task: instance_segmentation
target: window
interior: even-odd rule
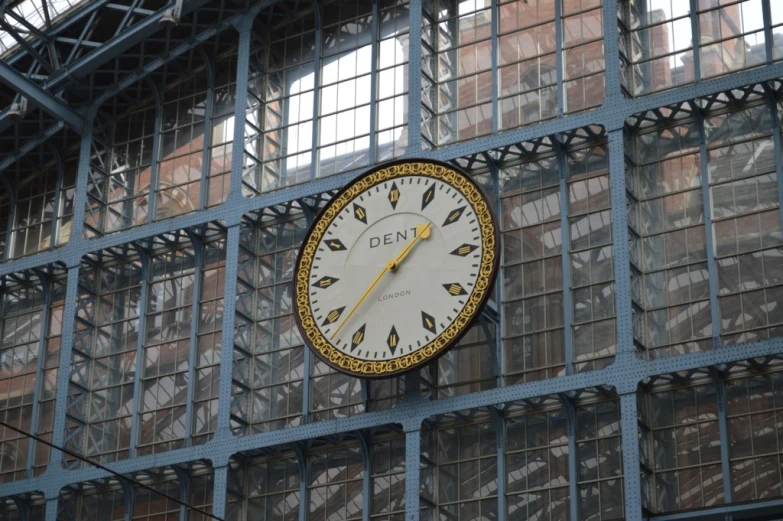
[[[552,156],[504,168],[500,171],[502,191],[501,228],[503,232],[503,260],[502,277],[504,373],[507,385],[548,378],[564,374],[565,363],[562,288],[563,283],[560,184],[560,172],[556,157]]]
[[[201,71],[175,86],[169,88],[163,92],[160,137],[160,149],[158,161],[158,184],[156,188],[155,219],[161,219],[195,211],[200,207],[201,181],[203,167],[204,147],[207,89],[205,72]]]
[[[635,325],[636,338],[646,350],[645,355],[652,358],[705,350],[712,347],[712,324],[709,299],[709,288],[698,131],[695,121],[691,120],[634,135],[636,164],[629,190],[638,200],[636,214],[632,215],[633,229],[641,236],[634,251],[635,263],[643,273],[635,278],[637,302],[643,310]]]
[[[300,424],[303,404],[304,346],[292,313],[292,279],[297,250],[307,229],[304,214],[298,213],[288,219],[259,226],[246,220],[241,230],[243,249],[240,256],[241,267],[237,288],[238,294],[236,324],[237,336],[234,363],[235,393],[239,393],[240,413],[245,419],[246,424],[235,423],[234,428],[244,432],[255,432],[271,430]]]
[[[708,162],[713,225],[718,276],[718,300],[721,317],[720,333],[722,342],[729,345],[770,337],[771,327],[783,322],[783,315],[779,311],[783,298],[783,273],[782,269],[783,243],[775,168],[773,139],[771,135],[771,116],[765,104],[750,109],[712,116],[705,121],[707,134]]]
[[[612,362],[616,351],[616,340],[612,234],[612,222],[606,145],[596,145],[578,150],[569,151],[566,158],[567,182],[569,197],[570,253],[572,304],[572,330],[575,368],[577,372],[601,368]]]

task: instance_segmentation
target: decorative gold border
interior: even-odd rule
[[[373,171],[348,186],[328,203],[311,228],[300,250],[296,273],[295,296],[297,322],[312,348],[326,361],[336,368],[359,376],[374,377],[385,377],[407,371],[425,363],[441,354],[459,339],[479,313],[492,288],[497,270],[497,229],[490,206],[476,184],[464,174],[444,165],[428,162],[413,161],[395,164]],[[475,212],[481,228],[483,253],[478,277],[472,292],[461,312],[449,326],[432,341],[413,353],[387,361],[367,361],[355,358],[334,347],[321,333],[317,326],[311,310],[309,295],[310,272],[318,246],[331,223],[346,206],[362,193],[376,185],[395,178],[410,175],[426,176],[443,181],[458,190],[469,202]]]

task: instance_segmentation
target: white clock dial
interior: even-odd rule
[[[329,347],[334,354],[326,357],[332,364],[340,357],[340,368],[369,376],[392,374],[408,367],[416,354],[425,349],[430,353],[435,342],[444,347],[444,337],[454,341],[466,328],[466,307],[475,315],[477,284],[483,300],[490,289],[487,285],[487,261],[494,266],[496,257],[496,237],[486,240],[487,230],[497,231],[486,223],[488,207],[479,205],[485,215],[477,215],[475,192],[466,193],[444,179],[418,174],[414,171],[354,191],[350,202],[344,199],[338,211],[331,211],[328,221],[317,220],[318,240],[309,237],[304,246],[312,256],[297,279],[307,283],[297,284],[298,315],[311,327],[303,328],[307,337]],[[486,255],[487,243],[493,251]],[[468,187],[477,190],[471,181]],[[416,360],[433,357],[418,356]]]

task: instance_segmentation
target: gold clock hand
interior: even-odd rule
[[[359,300],[354,306],[331,336],[330,339],[332,341],[353,314],[371,292],[381,279],[392,267],[393,261],[389,261],[384,268],[365,291]]]
[[[394,260],[387,262],[384,268],[373,281],[365,291],[360,298],[335,331],[331,336],[329,340],[333,340],[350,318],[388,271],[396,271],[400,263],[408,254],[421,237],[427,239],[430,235],[429,229],[432,223],[425,224],[416,227],[416,235],[412,241],[398,254]]]
[[[417,243],[420,238],[427,239],[430,235],[430,229],[432,222],[420,225],[416,227],[416,235],[412,241],[404,248],[392,262],[393,266],[389,269],[393,272],[396,271],[401,263],[407,256]]]

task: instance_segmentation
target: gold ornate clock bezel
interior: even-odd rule
[[[380,165],[343,187],[322,209],[310,227],[299,250],[295,267],[294,302],[294,316],[304,340],[316,355],[333,368],[350,375],[367,378],[386,378],[411,371],[441,356],[459,341],[479,315],[493,289],[499,268],[500,252],[500,236],[492,208],[476,182],[465,173],[451,165],[438,161],[426,159],[394,161]],[[369,361],[356,358],[341,351],[329,342],[317,327],[309,300],[310,274],[317,248],[326,231],[340,212],[362,193],[376,185],[400,177],[410,175],[428,177],[444,181],[463,195],[475,212],[482,232],[482,256],[477,280],[461,312],[435,339],[410,354],[387,361]]]

